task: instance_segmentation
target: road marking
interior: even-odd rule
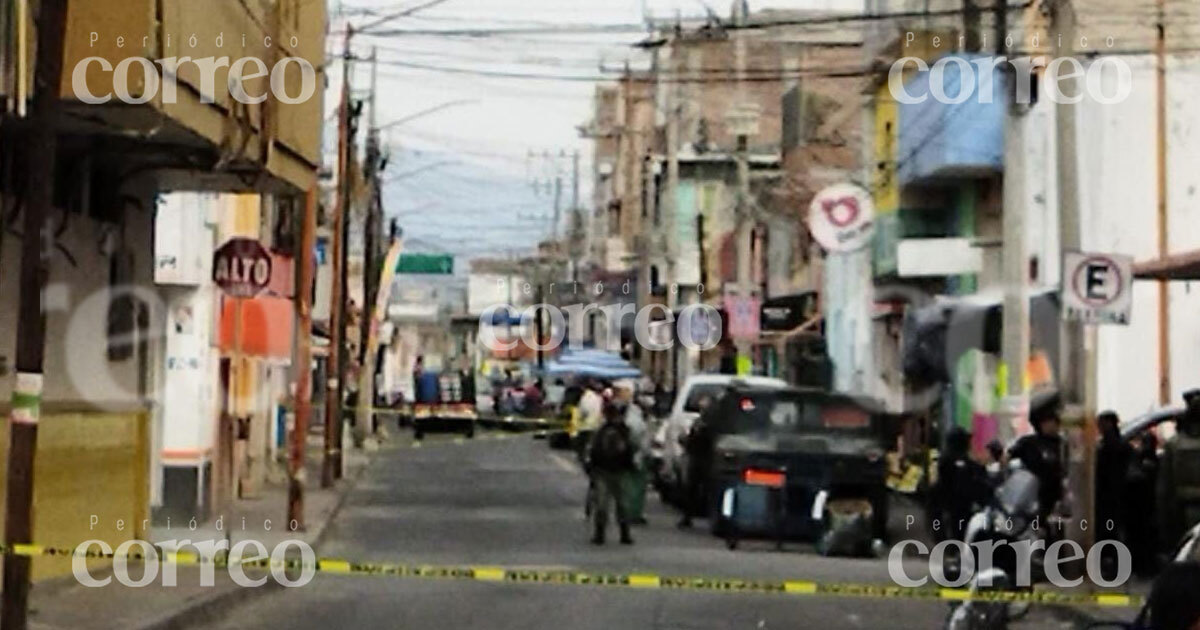
[[[567,459],[558,453],[553,452],[549,454],[552,461],[561,469],[570,473],[577,473],[579,470],[575,463]]]

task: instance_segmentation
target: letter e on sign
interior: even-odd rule
[[[1112,254],[1069,252],[1064,254],[1062,300],[1064,315],[1068,320],[1079,321],[1090,324],[1111,324],[1128,325],[1130,316],[1132,289],[1132,257]]]
[[[245,298],[254,297],[269,285],[272,261],[269,252],[255,239],[238,237],[228,240],[214,252],[213,269],[213,281],[224,292],[232,297]]]

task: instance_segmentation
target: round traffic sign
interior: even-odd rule
[[[266,288],[270,282],[272,263],[269,252],[256,239],[237,237],[227,241],[214,252],[213,269],[213,281],[224,292],[232,297],[246,298],[253,297]]]

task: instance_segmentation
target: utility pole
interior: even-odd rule
[[[578,268],[584,254],[582,250],[583,241],[584,219],[582,209],[580,205],[580,189],[579,185],[580,169],[580,151],[575,149],[572,156],[572,190],[571,213],[571,225],[569,237],[569,248],[571,271],[570,275],[572,282],[577,282],[579,277]]]
[[[1094,459],[1096,436],[1094,409],[1088,409],[1089,389],[1095,387],[1094,376],[1087,373],[1096,362],[1089,360],[1084,325],[1080,322],[1064,320],[1061,326],[1060,343],[1060,387],[1066,407],[1064,417],[1067,433],[1080,439],[1072,440],[1083,448],[1071,451],[1068,463],[1068,487],[1074,500],[1074,518],[1093,522],[1094,504]],[[1062,253],[1082,250],[1082,218],[1079,195],[1078,152],[1076,118],[1076,105],[1063,100],[1056,105],[1057,182],[1060,213],[1059,217],[1060,245]],[[1056,0],[1051,10],[1051,32],[1060,34],[1062,43],[1056,51],[1056,57],[1073,56],[1076,24],[1074,11],[1069,0]],[[1076,95],[1081,87],[1075,75],[1054,76],[1063,94]],[[1072,527],[1072,537],[1086,549],[1090,548],[1094,527],[1089,527],[1086,532]],[[1069,281],[1062,268],[1060,275],[1064,287]]]
[[[348,181],[350,153],[349,143],[350,103],[351,42],[353,27],[348,24],[343,53],[343,81],[339,117],[339,143],[337,189],[334,220],[332,258],[332,278],[330,318],[330,331],[331,341],[327,358],[327,372],[324,437],[325,450],[322,471],[322,487],[331,487],[337,478],[341,467],[340,442],[341,438],[342,388],[342,358],[344,306],[345,235],[348,230],[345,224],[349,216],[350,190]]]
[[[736,158],[737,172],[737,228],[736,233],[737,279],[739,299],[749,299],[752,295],[752,269],[751,240],[753,236],[753,212],[749,174],[748,137],[745,133],[738,133],[737,138]],[[743,29],[734,30],[736,74],[739,88],[737,93],[745,94],[746,43]],[[735,341],[738,369],[744,360],[749,361],[752,350],[751,342],[743,339]],[[744,24],[746,17],[741,4],[735,8],[735,23],[740,26]]]
[[[558,172],[558,166],[555,162],[555,176],[553,186],[553,222],[551,234],[552,240],[558,240],[561,218],[562,177]]]
[[[311,375],[312,287],[313,283],[317,193],[315,187],[306,193],[305,207],[300,226],[300,250],[297,257],[298,264],[295,302],[297,327],[296,358],[294,366],[295,392],[294,419],[289,461],[288,523],[295,521],[298,525],[297,530],[303,530],[305,526],[304,509],[304,495],[307,478],[305,469],[307,434],[311,413],[311,402],[312,388]]]
[[[678,305],[678,293],[676,289],[677,245],[677,193],[679,178],[678,144],[679,140],[679,110],[678,97],[679,81],[672,80],[668,85],[666,91],[666,173],[663,209],[666,255],[667,260],[665,274],[667,308],[673,313]],[[666,370],[667,376],[667,384],[674,390],[677,380],[676,353],[678,344],[672,342],[672,347],[668,350]],[[673,79],[676,75],[677,65],[672,48],[669,73]]]
[[[1165,0],[1157,0],[1156,75],[1156,131],[1157,143],[1156,150],[1157,172],[1157,242],[1159,259],[1165,259],[1169,254],[1168,231],[1169,224],[1167,208],[1167,112],[1165,6]],[[1168,280],[1162,279],[1158,281],[1158,311],[1159,404],[1165,406],[1171,403],[1171,377],[1169,287]]]
[[[45,323],[43,296],[48,273],[45,218],[52,215],[57,153],[57,132],[68,0],[42,0],[37,18],[37,47],[33,98],[29,120],[18,122],[25,127],[27,172],[23,204],[24,210],[15,365],[16,375],[11,401],[5,515],[5,544],[10,549],[15,545],[32,543],[35,459],[43,382]],[[1,630],[26,630],[31,564],[31,557],[8,555],[3,562],[3,606],[0,616]]]
[[[964,37],[964,47],[967,52],[978,52],[982,49],[981,40],[981,11],[975,0],[962,0],[962,14]],[[1005,5],[1008,0],[993,0],[996,4],[996,16],[1003,16],[1005,12]],[[1003,45],[1004,40],[1000,39],[998,44]]]
[[[1026,208],[1025,173],[1024,163],[1027,158],[1024,139],[1025,106],[1019,103],[1017,82],[1020,78],[1010,64],[1003,64],[1009,99],[1004,127],[1004,163],[1003,182],[1002,261],[1005,291],[1002,315],[1002,358],[1007,371],[1006,396],[997,436],[1001,443],[1009,443],[1014,436],[1016,423],[1027,415],[1028,401],[1024,378],[1029,355],[1030,333],[1028,290],[1029,272],[1025,230]],[[1002,2],[996,5],[996,54],[1005,55],[1006,19],[1006,5]]]
[[[370,121],[367,140],[365,173],[369,194],[368,206],[364,224],[363,302],[361,310],[359,366],[360,370],[358,406],[355,411],[357,430],[369,434],[375,434],[373,406],[374,402],[374,357],[369,357],[368,353],[372,352],[369,343],[373,317],[372,313],[379,288],[379,238],[382,227],[382,219],[379,171],[381,152],[377,122],[377,49],[373,48],[371,58],[371,87],[369,99]]]

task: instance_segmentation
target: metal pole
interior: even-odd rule
[[[307,477],[305,471],[306,443],[311,412],[312,381],[311,334],[312,327],[311,312],[315,239],[317,193],[314,187],[307,192],[300,228],[301,235],[295,300],[297,328],[296,357],[293,368],[296,387],[295,393],[294,420],[289,461],[289,484],[288,523],[297,522],[297,531],[305,529],[304,508],[304,496]]]
[[[54,212],[53,198],[57,153],[57,129],[68,0],[42,0],[37,22],[37,46],[33,103],[25,132],[28,139],[26,159],[28,171],[24,193],[24,210],[15,365],[16,374],[11,401],[5,515],[5,544],[10,548],[14,545],[32,543],[35,459],[43,382],[45,315],[42,300],[48,273],[48,257],[44,239],[45,219]],[[24,630],[27,626],[27,612],[32,558],[10,555],[3,562],[3,608],[0,612],[0,627],[4,630]]]
[[[343,337],[341,333],[344,306],[343,285],[345,223],[349,213],[349,204],[347,179],[349,175],[348,163],[350,158],[348,145],[350,106],[350,47],[353,30],[348,24],[343,53],[343,80],[339,119],[338,188],[335,208],[332,251],[332,282],[329,332],[331,337],[327,359],[327,371],[324,437],[325,450],[322,469],[322,487],[331,487],[336,479],[340,468],[339,444],[341,435],[342,389],[341,361]]]
[[[1159,259],[1165,258],[1169,254],[1168,231],[1169,224],[1167,202],[1167,107],[1166,64],[1164,0],[1157,0],[1158,13],[1156,47],[1156,112],[1157,208],[1157,242]],[[1158,312],[1159,404],[1168,405],[1171,400],[1171,372],[1169,289],[1168,280],[1158,281]]]

